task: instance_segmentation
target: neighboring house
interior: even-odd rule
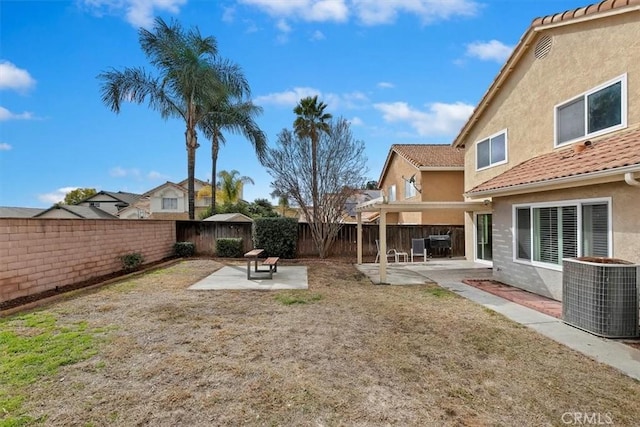
[[[38,218],[52,218],[83,219],[118,219],[118,217],[110,214],[97,207],[91,206],[69,205],[55,205],[50,208],[45,210],[33,217]]]
[[[112,215],[117,216],[121,210],[134,204],[143,196],[135,193],[120,192],[101,191],[83,200],[76,205],[81,206],[89,206],[96,207]]]
[[[121,219],[143,219],[147,218],[151,215],[150,208],[150,198],[147,196],[142,196],[130,205],[118,211],[118,217]]]
[[[360,190],[348,198],[345,203],[345,214],[342,220],[346,223],[352,223],[356,222],[356,205],[378,199],[382,197],[382,190]],[[369,223],[376,221],[379,216],[379,212],[364,212],[362,215],[362,222]]]
[[[189,219],[188,211],[188,196],[187,179],[178,183],[174,183],[169,181],[155,188],[146,192],[143,196],[149,198],[149,219],[156,219],[183,220]],[[195,218],[197,219],[200,213],[207,209],[211,200],[207,198],[199,199],[195,197]],[[194,186],[196,194],[203,187],[210,184],[195,178]]]
[[[454,141],[452,146],[465,149],[465,196],[472,201],[492,201],[490,210],[477,209],[466,216],[467,257],[492,263],[494,276],[497,280],[558,300],[562,300],[562,259],[580,256],[614,257],[640,264],[640,36],[640,3],[636,0],[604,2],[534,20]]]
[[[38,214],[43,212],[45,210],[41,208],[12,207],[0,207],[0,218],[28,218],[33,217]]]
[[[464,186],[464,150],[445,145],[425,144],[393,144],[390,149],[380,176],[378,183],[387,202],[462,202]],[[422,211],[406,212],[392,212],[387,215],[387,222],[402,224],[455,225],[464,225],[464,214],[462,209],[427,209]]]

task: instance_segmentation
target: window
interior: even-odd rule
[[[556,128],[555,145],[559,146],[584,137],[595,136],[614,130],[626,127],[626,74],[614,80],[606,83],[569,101],[555,107],[555,121]]]
[[[507,159],[507,131],[503,130],[497,134],[476,143],[477,170],[483,169],[492,166],[505,163]]]
[[[407,199],[411,198],[416,196],[417,194],[416,188],[413,183],[408,180],[405,179],[404,192],[404,198]]]
[[[98,207],[99,209],[100,205],[100,202],[90,202],[89,205],[91,207]]]
[[[165,210],[177,210],[177,198],[162,198],[162,209]]]
[[[562,259],[581,256],[608,256],[610,243],[609,238],[609,207],[608,202],[600,201],[586,201],[565,204],[558,206],[547,205],[521,206],[516,207],[514,212],[515,230],[514,236],[515,240],[514,255],[516,259],[538,263],[561,265]]]
[[[388,201],[391,202],[396,200],[396,186],[394,185],[392,185],[388,187]]]

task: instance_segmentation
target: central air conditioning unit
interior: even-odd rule
[[[562,303],[563,321],[568,324],[587,331],[599,336],[610,338],[637,338],[640,332],[639,321],[638,290],[639,286],[638,277],[638,266],[630,262],[612,258],[583,257],[563,260],[563,299]]]

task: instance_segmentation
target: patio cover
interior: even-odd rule
[[[460,201],[456,202],[452,201],[434,202],[410,202],[398,201],[390,202],[386,201],[382,198],[378,198],[370,201],[359,204],[355,207],[357,220],[357,264],[362,264],[362,212],[377,212],[380,214],[379,223],[379,233],[380,253],[383,254],[387,252],[386,236],[386,214],[390,212],[411,212],[422,211],[432,209],[460,209],[466,211],[486,210],[490,205],[490,201],[480,201],[472,202]],[[380,260],[379,272],[380,276],[380,283],[386,283],[386,272],[388,263],[386,257],[382,256]]]

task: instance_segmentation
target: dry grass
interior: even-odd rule
[[[55,315],[61,325],[87,321],[89,329],[108,330],[94,357],[65,368],[23,391],[31,396],[23,408],[33,418],[45,416],[47,425],[144,425],[165,426],[188,425],[450,425],[455,426],[514,425],[563,425],[563,412],[595,413],[610,416],[617,426],[640,424],[640,383],[464,299],[433,286],[373,286],[351,264],[334,261],[308,261],[309,290],[276,292],[244,291],[186,291],[186,287],[222,266],[212,260],[193,260],[88,293],[81,293],[42,309]]]

